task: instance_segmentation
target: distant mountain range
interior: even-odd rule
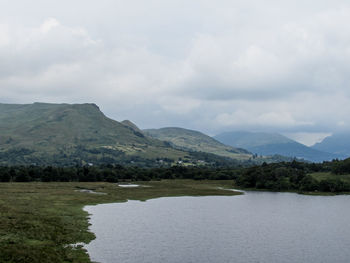
[[[167,129],[161,130],[158,137],[156,130],[142,131],[135,124],[128,120],[119,122],[106,117],[95,104],[59,104],[35,103],[33,104],[0,104],[0,165],[78,165],[115,164],[145,166],[171,165],[179,162],[188,165],[208,163],[225,164],[232,164],[238,161],[246,161],[254,156],[245,150],[223,145],[210,137],[198,132],[181,129],[173,129],[183,135],[182,142],[179,135],[176,140],[169,140],[162,137]]]
[[[328,160],[349,154],[349,145],[350,139],[345,136],[327,138],[323,143],[317,144],[312,148],[306,146],[278,134],[239,132],[223,133],[213,138],[200,132],[176,127],[156,129],[140,130],[135,124],[128,120],[119,122],[106,117],[95,104],[59,104],[36,103],[32,104],[0,104],[0,165],[27,164],[46,165],[73,165],[116,164],[146,166],[171,165],[179,162],[188,164],[211,163],[231,165],[238,162],[254,163],[286,161],[296,157],[312,161],[319,161]],[[262,157],[257,157],[251,153],[265,155]],[[326,150],[334,153],[327,153]]]
[[[330,153],[317,148],[312,148],[304,145],[288,138],[280,134],[274,133],[253,132],[239,131],[232,132],[228,132],[219,134],[213,137],[224,144],[229,145],[234,145],[237,147],[245,148],[251,152],[261,155],[272,155],[277,154],[290,157],[294,157],[310,161],[317,162],[321,162],[325,160],[330,160],[342,157],[338,154],[334,153]]]
[[[337,155],[341,158],[348,158],[350,155],[350,134],[344,133],[340,133],[338,134],[334,134],[325,138],[323,141],[312,146],[312,148],[318,150],[328,152],[330,152]]]

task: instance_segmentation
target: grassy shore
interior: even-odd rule
[[[80,247],[69,246],[81,242],[87,243],[94,239],[94,235],[88,231],[88,214],[82,210],[83,206],[102,203],[115,202],[122,202],[128,200],[145,200],[153,198],[172,196],[237,195],[239,193],[217,189],[220,187],[229,188],[233,186],[232,181],[162,180],[164,181],[140,182],[140,184],[149,187],[123,188],[111,183],[0,183],[0,263],[17,262],[25,263],[48,262],[91,262],[85,250]],[[96,194],[79,191],[83,189],[87,189],[106,194]]]
[[[328,172],[320,172],[316,173],[311,173],[310,175],[315,179],[319,181],[324,180],[334,179],[338,179],[345,182],[350,183],[350,174],[343,174],[339,175]]]

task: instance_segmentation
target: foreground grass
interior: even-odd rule
[[[172,196],[235,195],[239,193],[217,189],[220,187],[232,187],[232,181],[203,181],[181,180],[166,180],[162,181],[142,182],[140,184],[150,187],[123,188],[111,183],[0,183],[0,263],[17,262],[32,262],[91,262],[85,250],[80,247],[76,247],[68,245],[80,242],[89,243],[95,236],[88,231],[88,214],[81,209],[86,205],[113,202],[122,202],[128,200],[145,200],[153,198]],[[88,189],[107,194],[101,195],[79,192],[79,189]]]

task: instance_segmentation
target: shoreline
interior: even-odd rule
[[[85,262],[91,262],[86,250],[80,246],[74,248],[68,244],[90,243],[96,236],[89,231],[89,214],[84,210],[84,206],[89,205],[124,202],[128,200],[136,200],[145,201],[152,198],[183,196],[234,195],[238,193],[216,189],[218,187],[232,187],[232,181],[198,181],[182,179],[183,180],[170,180],[139,182],[132,182],[152,187],[119,187],[115,184],[103,182],[92,183],[78,182],[54,182],[46,183],[40,182],[18,183],[0,183],[0,229],[0,259],[10,262]],[[85,189],[106,194],[91,194],[90,191],[85,192],[75,191]]]
[[[75,248],[66,246],[70,244],[89,243],[96,237],[89,230],[89,215],[83,208],[88,205],[126,202],[128,200],[136,200],[145,201],[151,199],[163,197],[192,196],[228,196],[242,194],[234,191],[235,186],[232,180],[214,181],[205,180],[199,181],[184,179],[138,182],[132,183],[150,187],[119,187],[113,183],[100,182],[96,183],[75,182],[47,183],[40,182],[20,183],[0,183],[0,230],[0,258],[12,262],[61,262],[65,261],[78,262],[91,262],[86,251],[82,247]],[[333,193],[302,193],[304,194],[334,196]],[[102,193],[106,194],[92,194],[91,191]],[[295,191],[281,191],[301,194]],[[242,191],[253,189],[235,189]],[[75,191],[85,189],[90,191]],[[264,191],[259,189],[254,191]]]
[[[89,255],[97,262],[112,262],[111,257],[106,261],[101,255],[100,249],[104,248],[103,244],[113,236],[109,234],[109,229],[112,230],[118,228],[113,219],[108,215],[112,214],[117,215],[123,213],[128,210],[127,207],[132,207],[133,212],[131,214],[137,218],[137,215],[143,215],[143,211],[151,205],[141,204],[139,203],[143,201],[135,200],[127,200],[133,203],[129,205],[125,204],[121,205],[119,202],[108,204],[102,204],[92,206],[84,207],[84,211],[88,212],[93,219],[89,219],[89,223],[94,227],[88,229],[95,234],[97,239],[97,240],[84,247]],[[285,200],[286,198],[290,200],[297,200],[299,204],[303,203],[304,205],[310,202],[306,200],[318,200],[318,203],[326,204],[329,202],[337,202],[338,198],[334,198],[333,196],[324,196],[320,198],[317,196],[309,196],[305,195],[302,197],[297,197],[298,193],[288,192],[277,192],[279,193],[268,191],[248,191],[246,194],[246,199],[243,195],[235,201],[233,200],[237,198],[226,197],[225,202],[233,202],[237,204],[244,202],[244,200],[250,200],[248,203],[255,199],[259,204],[259,200],[267,200],[271,201],[273,198],[277,202],[282,202],[276,200]],[[149,201],[155,201],[154,199],[163,199],[163,201],[157,201],[159,203],[174,203],[175,201],[170,199],[182,199],[190,201],[189,197],[198,199],[213,198],[217,197],[221,200],[219,196],[168,196],[164,197],[153,198]],[[233,189],[218,188],[221,190],[226,191],[232,191]],[[131,221],[134,223],[127,227],[134,228],[135,221]],[[115,207],[119,213],[113,213]],[[343,197],[339,196],[343,201],[345,194]],[[110,218],[107,222],[103,220]],[[107,249],[105,252],[112,251]],[[212,201],[216,199],[208,199]],[[304,202],[300,202],[300,200],[304,200]],[[130,222],[128,219],[126,222]]]

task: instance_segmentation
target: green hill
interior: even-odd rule
[[[186,152],[174,149],[167,144],[158,140],[144,136],[142,132],[136,130],[126,125],[108,118],[103,114],[95,104],[57,104],[36,103],[27,105],[0,104],[0,164],[56,164],[65,165],[91,163],[141,163],[149,160],[164,159],[175,161],[186,156]]]
[[[221,165],[234,165],[243,160],[245,164],[280,161],[281,157],[271,158],[257,158],[244,150],[222,144],[210,137],[199,132],[178,128],[166,128],[158,130],[151,130],[143,131],[130,121],[119,122],[106,117],[95,104],[59,104],[36,103],[32,104],[0,104],[0,165],[55,165],[59,166],[115,164],[152,167],[156,166],[171,165],[180,161],[184,165],[202,164]]]
[[[246,150],[233,147],[225,145],[216,140],[209,136],[197,131],[174,127],[168,127],[170,128],[152,129],[142,130],[145,134],[157,139],[168,142],[176,148],[181,149],[188,151],[204,152],[226,157],[233,159],[244,160],[248,159],[253,156]]]
[[[142,133],[142,132],[134,123],[129,120],[125,120],[120,123],[127,127],[133,130],[134,131]]]

